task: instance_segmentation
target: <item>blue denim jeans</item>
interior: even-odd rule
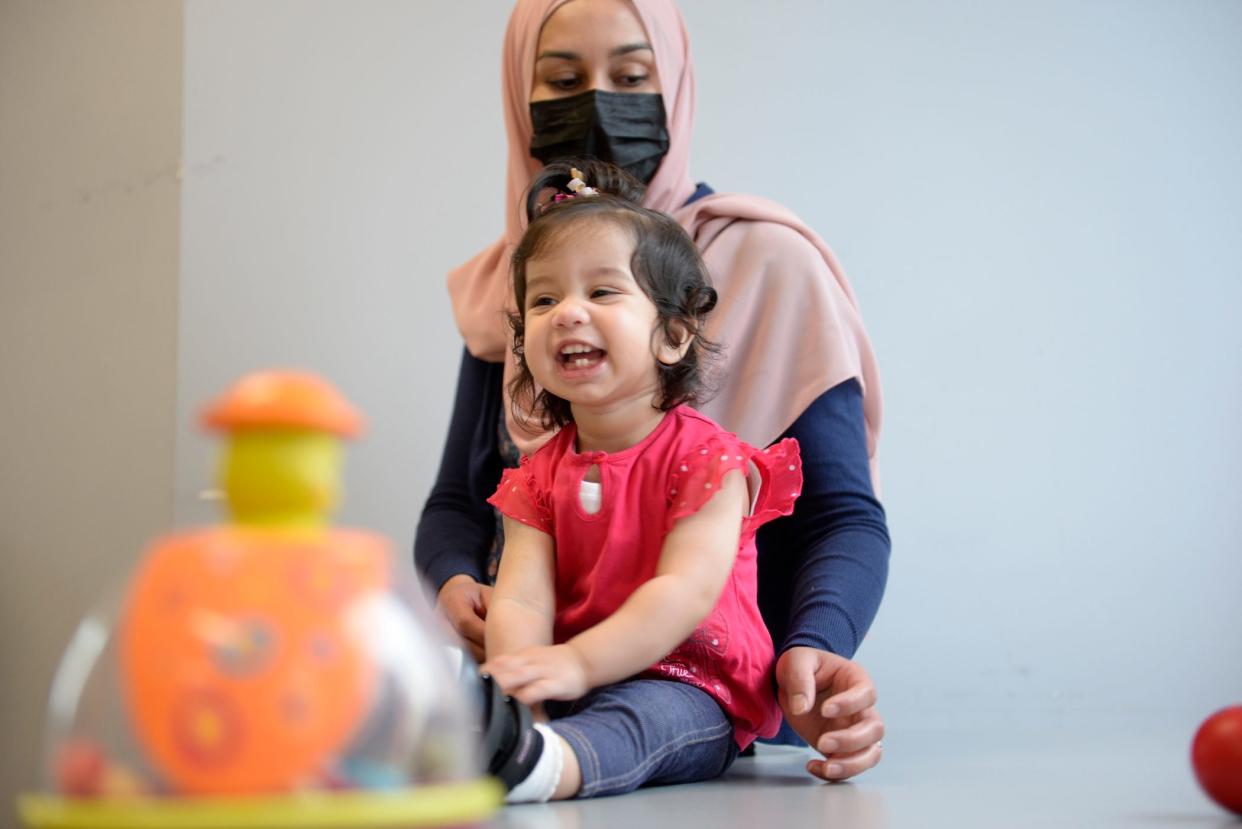
[[[596,689],[577,701],[545,703],[551,728],[572,746],[582,771],[582,787],[577,797],[596,797],[627,793],[641,786],[693,782],[715,778],[727,770],[739,753],[731,722],[713,698],[697,688],[672,680],[634,679]]]

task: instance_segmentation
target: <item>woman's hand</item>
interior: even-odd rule
[[[491,675],[504,692],[526,705],[533,706],[546,700],[575,700],[586,694],[589,689],[586,666],[573,645],[563,644],[553,646],[531,647],[514,654],[499,656],[483,664],[479,671]]]
[[[776,676],[779,688],[778,700],[789,724],[808,744],[823,754],[826,759],[809,761],[807,772],[830,782],[844,780],[875,766],[881,757],[884,724],[875,706],[876,690],[871,678],[861,665],[833,653],[808,647],[793,647],[783,653],[777,663]]]
[[[477,663],[485,659],[484,645],[485,641],[484,631],[488,605],[491,598],[492,588],[477,582],[468,575],[460,574],[447,580],[438,593],[437,606],[460,636]]]

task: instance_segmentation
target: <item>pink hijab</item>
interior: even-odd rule
[[[706,335],[725,347],[726,360],[715,397],[697,408],[751,444],[763,446],[773,442],[821,393],[850,378],[858,379],[863,389],[868,451],[873,481],[877,486],[876,447],[881,417],[881,394],[876,362],[851,289],[834,253],[788,209],[759,197],[719,193],[683,206],[696,189],[687,169],[695,100],[693,67],[684,22],[672,0],[632,0],[653,48],[670,134],[670,148],[647,190],[644,205],[671,214],[690,233],[702,255],[721,299],[709,319]],[[502,88],[509,147],[505,235],[449,274],[448,283],[455,317],[470,352],[480,360],[505,362],[506,386],[515,366],[505,312],[513,307],[508,258],[525,230],[522,203],[525,190],[542,165],[527,152],[532,132],[529,107],[537,43],[544,22],[565,0],[518,0],[510,19],[503,47]],[[510,432],[523,454],[533,451],[550,435],[528,431],[505,408]]]

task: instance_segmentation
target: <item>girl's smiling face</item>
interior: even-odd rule
[[[658,311],[634,277],[631,263],[635,245],[632,236],[618,223],[592,216],[562,227],[540,255],[527,261],[526,270],[524,356],[535,382],[552,394],[571,403],[576,421],[584,414],[606,414],[623,409],[634,411],[650,410],[660,388],[656,359],[671,363],[680,358],[680,351],[666,345],[656,346],[665,339],[658,334]]]

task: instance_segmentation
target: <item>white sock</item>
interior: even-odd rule
[[[506,803],[548,802],[553,795],[560,781],[564,765],[563,746],[560,739],[550,727],[543,723],[535,723],[534,728],[543,736],[543,749],[535,766],[524,780],[517,784],[506,796]]]

